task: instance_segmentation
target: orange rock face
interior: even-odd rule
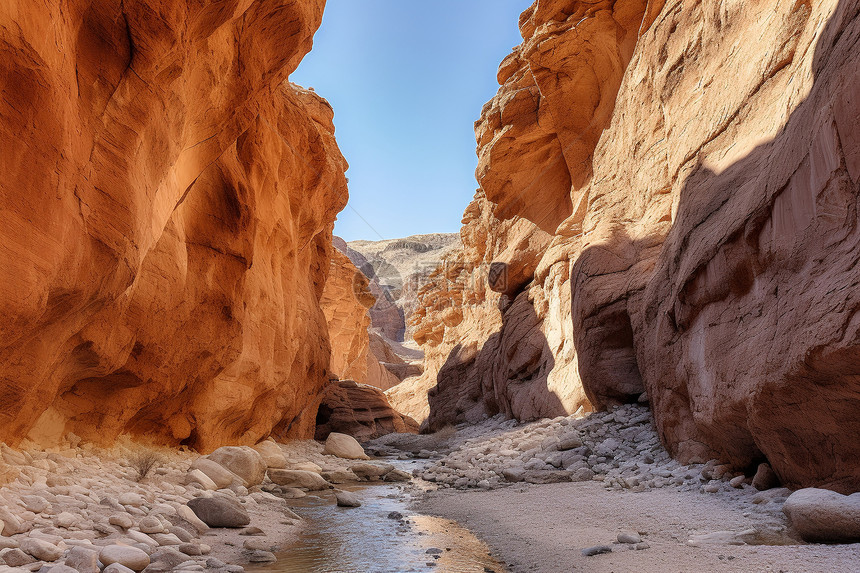
[[[415,329],[429,355],[426,376],[403,401],[429,415],[431,427],[503,411],[522,418],[633,401],[647,389],[663,441],[683,461],[717,458],[743,469],[767,459],[785,484],[860,490],[858,427],[858,252],[857,196],[860,191],[860,142],[855,121],[860,114],[860,19],[857,1],[762,4],[538,1],[520,19],[525,43],[501,64],[499,94],[485,108],[477,127],[480,192],[463,219],[464,250],[439,271],[437,283],[424,293]],[[420,388],[429,389],[429,402],[420,403]]]
[[[347,256],[338,250],[334,250],[331,262],[331,268],[321,302],[330,335],[332,351],[330,369],[331,373],[344,380],[351,380],[385,390],[399,383],[399,379],[382,365],[373,350],[369,330],[371,322],[370,310],[377,301],[371,292],[369,279],[357,269]]]
[[[312,37],[321,20],[324,0],[298,0],[190,3],[175,1],[30,3],[13,0],[0,5],[0,201],[0,265],[4,270],[0,285],[0,440],[14,443],[25,437],[46,443],[69,431],[101,443],[125,432],[166,443],[184,443],[206,450],[225,443],[253,443],[273,430],[280,436],[312,436],[319,395],[327,381],[329,342],[319,301],[328,272],[333,219],[346,202],[345,163],[333,139],[332,109],[318,95],[283,82],[311,47]]]

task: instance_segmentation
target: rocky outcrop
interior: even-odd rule
[[[0,162],[0,266],[6,270],[0,280],[0,441],[52,442],[67,432],[101,443],[125,432],[163,443],[184,443],[206,451],[226,442],[254,444],[272,431],[280,437],[311,435],[320,392],[327,382],[329,343],[319,300],[329,268],[333,219],[346,202],[345,163],[333,139],[332,109],[318,95],[283,81],[309,50],[323,11],[323,0],[294,0],[206,3],[154,0],[138,2],[3,3],[0,9],[0,140],[4,141]]]
[[[330,272],[323,293],[321,304],[329,330],[332,349],[330,371],[340,378],[357,380],[363,383],[367,381],[369,348],[368,331],[370,324],[369,309],[375,304],[375,299],[369,290],[369,282],[341,252],[335,251],[332,256]]]
[[[413,384],[410,407],[427,412],[431,428],[503,412],[524,419],[634,401],[647,389],[661,437],[672,454],[685,462],[717,458],[741,469],[767,459],[784,485],[860,490],[857,441],[857,382],[857,208],[860,138],[852,120],[860,111],[860,5],[854,0],[753,6],[706,2],[688,6],[684,3],[541,0],[524,13],[520,21],[524,42],[499,67],[500,90],[476,125],[481,189],[464,217],[463,251],[450,257],[421,297],[415,333],[428,355],[425,375]],[[414,395],[429,390],[429,401],[421,405]]]
[[[369,331],[371,323],[369,312],[377,300],[371,293],[369,279],[355,267],[346,255],[337,250],[332,255],[331,268],[321,301],[331,340],[331,358],[330,371],[339,378],[353,380],[385,390],[402,381],[381,364],[372,342],[379,337]]]
[[[365,441],[390,433],[417,433],[418,425],[413,419],[399,413],[391,407],[385,395],[380,389],[348,380],[334,381],[327,389],[318,410],[315,440],[325,440],[331,432],[335,432],[349,435],[361,441]]]

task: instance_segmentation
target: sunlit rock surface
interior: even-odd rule
[[[13,444],[24,438],[51,443],[67,432],[102,443],[124,432],[165,443],[185,443],[206,451],[226,442],[252,444],[273,431],[280,437],[313,435],[318,396],[328,380],[329,341],[319,301],[328,272],[333,220],[347,200],[344,160],[333,139],[332,109],[319,96],[284,81],[311,47],[312,35],[321,22],[324,0],[292,0],[188,3],[174,0],[38,3],[11,0],[0,4],[0,202],[0,268],[0,440]]]
[[[330,334],[332,351],[330,371],[339,378],[353,380],[362,384],[366,384],[385,390],[399,383],[400,379],[386,369],[377,358],[378,353],[373,350],[371,341],[377,337],[369,331],[371,323],[370,309],[374,306],[376,299],[371,293],[369,279],[355,267],[348,257],[338,250],[334,250],[332,257],[331,268],[321,302]]]
[[[477,125],[480,191],[464,216],[463,251],[448,258],[415,314],[415,336],[429,356],[424,377],[388,393],[397,408],[428,420],[431,428],[503,412],[521,420],[634,401],[647,389],[660,435],[672,454],[684,462],[717,458],[742,468],[767,459],[785,485],[860,490],[858,423],[858,251],[857,199],[860,176],[860,136],[855,122],[860,112],[860,4],[856,0],[767,4],[539,1],[521,16],[524,41],[499,67],[500,93],[486,106]]]

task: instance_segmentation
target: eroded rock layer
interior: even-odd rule
[[[334,381],[327,387],[317,414],[315,439],[324,441],[330,433],[334,432],[347,434],[361,441],[365,441],[391,433],[418,433],[418,424],[411,418],[401,414],[392,408],[384,393],[378,388],[348,380]]]
[[[327,381],[329,342],[319,301],[329,268],[333,219],[346,202],[345,162],[334,141],[331,107],[316,95],[284,81],[308,51],[322,16],[324,0],[197,2],[166,0],[36,3],[11,0],[0,5],[0,201],[0,268],[0,441],[51,441],[70,431],[89,440],[106,441],[124,432],[167,443],[187,443],[205,451],[223,443],[254,443],[274,430],[280,436],[311,436],[319,395]]]
[[[524,42],[499,68],[500,89],[476,125],[481,189],[463,219],[463,251],[446,260],[416,313],[416,339],[425,344],[428,370],[409,392],[396,388],[411,413],[429,415],[430,428],[501,412],[524,419],[634,401],[647,389],[660,435],[672,453],[684,462],[718,458],[741,469],[767,459],[785,484],[860,490],[858,407],[860,403],[860,339],[858,333],[858,182],[860,178],[860,4],[856,0],[764,3],[539,0],[520,18]],[[421,389],[429,390],[429,402],[421,400]]]
[[[340,379],[351,380],[385,390],[399,383],[400,379],[383,366],[374,347],[377,336],[370,332],[371,318],[370,309],[374,307],[376,300],[370,289],[370,281],[350,260],[347,256],[338,250],[334,250],[332,255],[331,270],[325,286],[321,303],[328,327],[332,350],[331,355],[330,372]]]

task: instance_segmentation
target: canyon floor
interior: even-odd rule
[[[860,571],[860,544],[826,545],[803,543],[782,511],[790,491],[759,476],[744,476],[716,463],[683,465],[670,458],[659,442],[646,405],[629,405],[606,412],[521,423],[496,417],[473,426],[449,427],[432,435],[390,434],[364,444],[372,460],[342,459],[312,440],[257,446],[270,468],[260,484],[245,488],[235,478],[247,469],[239,463],[235,475],[191,452],[162,450],[150,476],[138,481],[138,453],[150,451],[127,442],[109,450],[71,444],[53,451],[17,451],[2,446],[5,476],[15,478],[0,490],[0,571],[72,573],[123,573],[122,562],[139,571],[198,571],[241,572],[246,566],[255,571],[319,573],[431,571],[446,573],[587,571],[601,573],[783,572],[788,573]],[[230,513],[224,502],[245,512],[248,519],[230,528],[204,525],[193,500],[206,499]],[[362,506],[338,507],[337,491],[349,491]],[[114,552],[122,561],[107,566]],[[216,484],[223,474],[234,482]]]
[[[658,441],[647,406],[631,405],[607,412],[520,424],[497,417],[476,426],[462,428],[447,438],[444,455],[415,473],[430,485],[435,482],[414,506],[415,511],[455,520],[486,542],[511,573],[564,571],[665,573],[720,572],[771,572],[791,573],[860,571],[860,545],[814,545],[803,542],[782,511],[790,491],[775,484],[764,484],[715,463],[683,465],[670,458]],[[421,446],[432,447],[433,436],[388,436],[376,441],[383,448],[403,449],[421,457],[429,454]]]

